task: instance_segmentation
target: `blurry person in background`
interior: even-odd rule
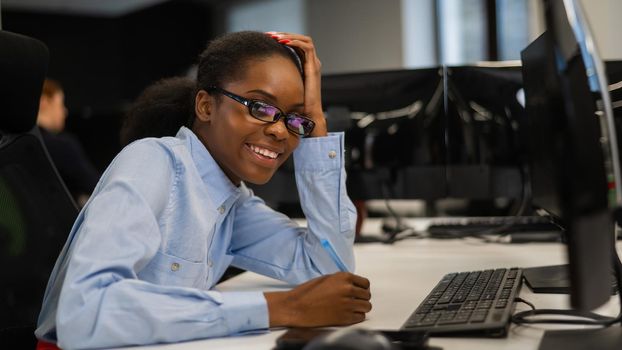
[[[37,121],[45,145],[60,175],[77,203],[81,207],[85,204],[96,185],[100,175],[87,156],[77,138],[73,135],[64,131],[66,118],[68,112],[64,102],[64,93],[62,87],[56,80],[46,79],[43,86]]]

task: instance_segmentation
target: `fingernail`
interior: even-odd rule
[[[281,36],[279,35],[274,34],[270,36],[272,36],[272,38],[277,39],[281,38]]]
[[[277,41],[282,44],[286,44],[290,42],[291,41],[287,39],[284,39]]]

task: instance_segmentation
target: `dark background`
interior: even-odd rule
[[[2,29],[33,37],[45,43],[50,51],[49,77],[57,80],[62,84],[65,94],[65,102],[69,112],[66,129],[77,136],[97,168],[102,172],[119,150],[119,132],[123,116],[129,105],[147,85],[164,77],[187,74],[196,59],[214,33],[212,12],[208,4],[179,0],[164,3],[118,17],[96,17],[19,11],[2,8]]]

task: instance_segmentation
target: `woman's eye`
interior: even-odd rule
[[[269,105],[261,104],[257,103],[255,109],[256,112],[261,115],[265,116],[269,116],[271,117],[278,113],[278,110],[274,107]]]

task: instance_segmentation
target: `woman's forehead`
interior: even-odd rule
[[[272,56],[262,60],[248,61],[241,75],[233,81],[225,83],[223,87],[233,89],[240,93],[255,91],[259,94],[264,94],[266,98],[280,100],[280,99],[299,100],[294,102],[288,101],[293,104],[304,101],[304,83],[295,65],[290,59],[280,56]]]

